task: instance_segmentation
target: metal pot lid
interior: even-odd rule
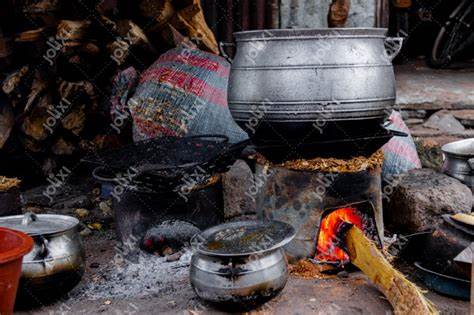
[[[67,231],[75,227],[79,222],[76,218],[64,215],[46,214],[39,214],[27,213],[22,215],[0,217],[0,227],[5,227],[23,232],[31,236],[56,234]]]
[[[474,157],[474,139],[469,139],[461,140],[457,141],[448,143],[442,146],[441,150],[445,153],[457,156],[466,157]]]
[[[289,224],[284,222],[273,220],[267,221],[242,221],[226,223],[208,229],[194,236],[191,241],[193,248],[197,251],[206,255],[231,257],[236,256],[245,256],[263,253],[282,247],[292,240],[295,235],[295,229]]]

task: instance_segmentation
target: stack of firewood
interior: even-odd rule
[[[129,140],[127,136],[117,134],[110,125],[109,100],[112,79],[119,70],[132,66],[140,70],[145,69],[162,53],[176,45],[176,34],[195,41],[199,48],[214,53],[218,52],[216,40],[206,23],[199,0],[144,0],[138,1],[110,0],[8,0],[9,17],[0,21],[0,153],[26,155],[40,166],[45,173],[52,172],[59,157],[78,157],[90,150],[95,150]]]

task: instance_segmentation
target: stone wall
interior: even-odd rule
[[[281,9],[280,13],[281,17],[281,28],[316,28],[327,27],[327,17],[329,6],[332,0],[281,0]],[[375,0],[351,0],[351,6],[349,18],[346,27],[373,27],[375,24]]]

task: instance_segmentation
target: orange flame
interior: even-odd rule
[[[320,261],[331,262],[340,262],[345,263],[349,261],[349,257],[341,248],[337,246],[337,240],[338,236],[337,234],[342,223],[347,222],[352,224],[363,230],[363,220],[355,207],[347,207],[334,210],[322,219],[317,244],[317,252],[316,259]]]

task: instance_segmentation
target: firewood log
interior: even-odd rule
[[[44,147],[44,143],[42,142],[37,141],[27,136],[20,136],[19,139],[20,142],[24,148],[30,152],[38,153],[43,151],[47,148]]]
[[[45,81],[40,75],[38,71],[36,71],[31,86],[30,94],[28,95],[26,104],[23,111],[27,113],[30,109],[33,103],[37,100],[40,95],[47,87],[47,85]]]
[[[189,38],[198,40],[200,48],[207,50],[216,54],[220,54],[219,53],[217,42],[213,33],[208,26],[206,22],[200,2],[200,0],[192,0],[192,4],[188,6],[183,9],[178,11],[177,15],[177,19],[178,23],[182,25],[186,30]],[[181,29],[178,25],[176,28]]]
[[[217,42],[213,33],[210,29],[205,20],[204,14],[199,0],[174,1],[172,0],[143,0],[140,6],[143,16],[152,17],[156,20],[156,25],[151,28],[155,30],[161,30],[161,33],[165,32],[164,39],[171,38],[171,29],[166,25],[170,24],[175,28],[193,40],[197,41],[200,48],[213,53],[218,54]]]
[[[330,6],[329,12],[328,15],[328,26],[331,27],[344,27],[346,23],[349,14],[350,6],[350,0],[333,0]]]
[[[438,314],[438,312],[432,303],[426,299],[418,287],[405,278],[405,276],[394,268],[385,258],[374,243],[368,239],[360,229],[352,225],[347,231],[345,235],[345,245],[350,258],[351,263],[358,267],[377,287],[386,297],[394,309],[394,314],[411,314],[415,315]]]
[[[145,51],[152,52],[154,51],[154,49],[147,37],[141,28],[130,20],[123,20],[118,22],[116,27],[118,35],[121,35],[116,40],[108,44],[108,48],[109,52],[113,57],[112,59],[119,65],[124,64],[131,51],[132,48],[137,47],[143,48]]]
[[[20,90],[19,92],[19,87],[21,83],[25,78],[29,72],[29,68],[28,66],[24,66],[8,76],[4,81],[2,85],[2,89],[4,93],[8,95],[12,95],[14,97],[21,97]],[[17,94],[15,95],[12,94]]]
[[[63,138],[59,138],[53,145],[50,150],[56,155],[72,155],[75,150],[75,146],[71,143],[67,141]]]
[[[156,22],[156,27],[158,27],[166,25],[176,13],[172,0],[145,0],[141,2],[140,7],[143,16],[149,17],[153,17]]]
[[[67,46],[70,45],[74,46],[84,39],[85,34],[86,34],[91,22],[86,20],[77,21],[67,20],[61,20],[57,27],[56,38],[62,42]]]
[[[67,114],[62,118],[61,122],[64,128],[71,131],[74,135],[79,135],[84,128],[86,120],[86,116],[85,109],[86,105],[81,105],[76,107]]]
[[[28,13],[45,13],[54,11],[58,10],[59,6],[59,0],[41,0],[41,1],[30,3],[23,8],[23,12]]]
[[[5,100],[0,100],[0,149],[2,148],[9,137],[12,129],[14,125],[14,116],[13,111],[9,103]]]
[[[42,40],[44,40],[46,28],[45,27],[41,27],[39,28],[22,32],[17,35],[15,39],[16,42],[34,42]]]
[[[33,139],[37,141],[42,141],[47,139],[51,135],[57,125],[52,123],[48,124],[47,120],[52,116],[48,111],[50,111],[50,107],[52,103],[52,99],[50,94],[44,94],[39,100],[37,105],[28,113],[23,122],[21,126],[21,130],[27,135]],[[31,147],[35,147],[35,151],[37,150],[36,145]]]

